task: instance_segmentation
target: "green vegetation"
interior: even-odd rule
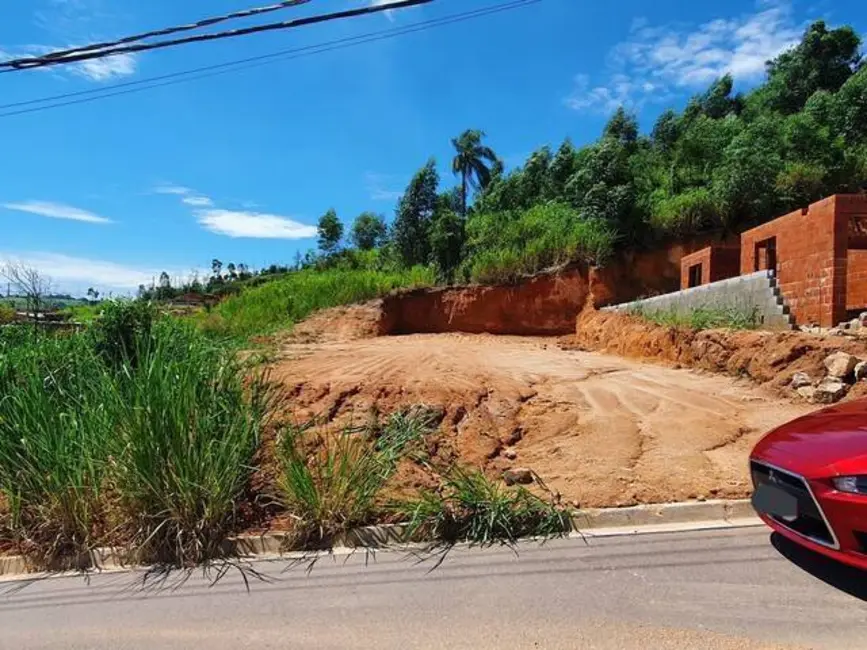
[[[223,301],[209,313],[198,314],[198,322],[205,331],[218,336],[239,337],[270,333],[278,328],[287,327],[303,319],[315,310],[375,298],[397,288],[427,286],[434,282],[433,272],[423,266],[403,271],[345,270],[336,269],[308,270],[290,273],[284,277],[244,291]]]
[[[223,540],[235,529],[236,506],[249,480],[268,404],[268,390],[260,377],[255,377],[245,386],[245,375],[238,360],[185,326],[165,319],[154,325],[152,336],[137,335],[136,365],[124,361],[115,384],[117,405],[113,413],[114,458],[112,475],[129,540],[135,549],[135,561],[190,566],[221,557]]]
[[[574,210],[566,204],[552,202],[536,206],[516,215],[501,212],[480,215],[468,222],[468,246],[470,254],[461,271],[467,279],[479,282],[490,283],[514,281],[522,276],[575,260],[604,261],[613,253],[616,237],[614,229],[601,219],[578,219]]]
[[[630,313],[662,326],[687,328],[698,330],[723,328],[728,329],[757,329],[760,324],[759,314],[756,308],[722,307],[704,306],[689,311],[671,310],[648,311],[638,308],[631,311]]]
[[[32,330],[5,327],[0,342],[0,494],[9,508],[5,536],[40,566],[51,566],[56,559],[77,557],[98,545],[119,542],[135,548],[134,559],[183,567],[222,557],[221,543],[234,524],[236,506],[249,476],[265,411],[267,392],[259,379],[251,377],[230,352],[212,343],[195,330],[172,319],[157,319],[145,304],[111,302],[105,305],[104,321],[87,332],[65,336],[34,335]]]
[[[305,450],[306,427],[287,430],[281,437],[278,450],[279,472],[277,487],[284,506],[297,517],[292,546],[300,548],[331,546],[338,535],[356,527],[370,523],[381,492],[396,470],[399,461],[430,428],[430,420],[422,414],[414,415],[405,412],[393,414],[383,427],[369,427],[338,432],[324,439],[311,460]]]
[[[520,538],[529,537],[551,538],[568,533],[573,527],[568,511],[552,502],[547,502],[523,488],[509,489],[487,478],[481,472],[461,469],[457,466],[445,475],[442,488],[438,492],[427,491],[416,501],[399,505],[399,511],[407,519],[410,537],[436,540],[434,547],[448,548],[459,542],[467,542],[472,545],[487,546],[498,544],[514,545]]]

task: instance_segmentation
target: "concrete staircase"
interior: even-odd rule
[[[762,329],[794,329],[794,320],[779,288],[778,282],[773,271],[761,271],[754,273],[732,278],[672,293],[607,307],[603,310],[624,311],[635,311],[645,313],[651,313],[663,311],[679,313],[684,315],[701,308],[722,309],[732,309],[745,312],[755,310]]]

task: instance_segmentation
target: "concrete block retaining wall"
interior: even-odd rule
[[[792,329],[793,320],[779,290],[773,271],[761,271],[671,293],[607,307],[602,310],[623,311],[640,311],[644,313],[656,313],[662,311],[671,311],[684,315],[701,308],[749,310],[755,308],[762,326],[769,329]]]

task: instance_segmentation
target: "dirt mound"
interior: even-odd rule
[[[375,337],[385,333],[382,329],[383,316],[382,301],[376,300],[367,303],[350,305],[321,310],[297,325],[286,335],[282,342],[294,344],[349,341]]]
[[[749,378],[761,384],[769,383],[777,389],[788,385],[796,372],[805,372],[816,379],[825,375],[824,360],[830,353],[841,350],[862,358],[867,358],[867,344],[838,337],[823,337],[797,332],[707,330],[701,331],[659,326],[637,317],[615,312],[603,312],[587,309],[578,317],[575,336],[567,339],[573,347],[616,354],[621,356],[679,365]],[[855,389],[851,394],[856,397],[862,392]]]
[[[318,342],[289,342],[283,347],[283,359],[274,367],[274,378],[282,381],[290,396],[291,416],[303,421],[317,414],[335,426],[355,423],[411,405],[427,404],[441,416],[440,428],[425,441],[429,461],[482,467],[494,476],[510,467],[530,467],[566,500],[586,506],[609,506],[705,497],[744,497],[749,492],[745,456],[762,432],[806,411],[806,407],[779,400],[748,382],[629,361],[622,358],[559,348],[557,339],[463,334],[418,335],[336,340],[323,335]],[[431,484],[432,478],[420,465],[406,464],[397,479],[399,491]],[[348,325],[333,314],[320,315],[340,332],[370,330],[349,325],[374,315],[373,311],[347,311]]]

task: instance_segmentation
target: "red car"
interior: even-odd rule
[[[768,433],[755,447],[750,458],[750,468],[754,487],[753,506],[763,520],[775,531],[796,543],[819,553],[863,570],[867,570],[867,400],[859,400],[818,411],[794,420]]]

